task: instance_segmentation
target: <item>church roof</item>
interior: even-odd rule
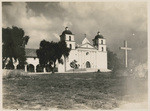
[[[68,27],[66,27],[64,31],[63,30],[62,35],[68,34],[72,34],[72,33],[69,29],[68,31]]]
[[[99,31],[95,37],[95,39],[102,38],[104,38],[103,35],[99,34],[101,33]]]
[[[100,38],[104,38],[103,35],[96,35],[95,38],[96,39]]]
[[[73,33],[69,30],[66,30],[62,32],[62,35],[68,34],[72,34]]]
[[[37,57],[36,50],[38,49],[32,49],[26,48],[25,51],[25,56],[28,57],[33,57],[31,58]]]

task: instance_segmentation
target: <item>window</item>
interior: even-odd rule
[[[103,46],[102,48],[102,52],[104,50]]]
[[[101,44],[103,44],[103,40],[101,40]]]
[[[70,49],[72,49],[72,44],[70,44]]]
[[[69,36],[69,41],[71,41],[71,36]]]
[[[86,52],[86,55],[90,54],[88,53],[90,52]]]

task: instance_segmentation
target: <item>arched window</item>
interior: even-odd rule
[[[71,36],[69,36],[69,41],[71,41]]]
[[[104,50],[103,46],[102,48],[102,52]]]
[[[70,44],[70,49],[72,49],[72,44]]]
[[[101,44],[103,44],[103,40],[101,40]]]

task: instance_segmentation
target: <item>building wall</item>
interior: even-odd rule
[[[71,36],[71,41],[76,41],[74,39],[74,35],[70,34],[66,34],[65,37],[66,40],[69,41],[70,41],[69,39]],[[69,38],[69,36],[70,36],[70,37]]]
[[[77,50],[78,54],[78,63],[80,64],[80,68],[86,68],[86,62],[90,62],[91,66],[91,68],[96,68],[96,52],[98,51],[91,49],[77,49],[78,51]]]
[[[58,72],[65,72],[65,63],[63,62],[63,64],[59,64],[57,62],[58,66],[57,64],[58,68]],[[63,60],[64,61],[64,57],[62,57]]]
[[[31,65],[37,66],[39,63],[39,59],[37,58],[27,58],[26,61],[28,64],[33,64]]]
[[[96,59],[97,63],[97,68],[101,70],[103,70],[107,69],[107,52],[100,52],[100,50],[97,54],[97,61]]]
[[[90,69],[98,69],[96,70],[100,69],[102,71],[107,69],[107,52],[102,52],[95,49],[87,49],[79,48],[75,50],[71,50],[69,56],[66,60],[66,71],[72,70],[71,66],[70,68],[70,63],[74,60],[75,60],[78,62],[76,63],[80,65],[80,67],[78,68],[82,69],[86,68],[86,62],[89,61],[91,66]],[[58,65],[58,71],[61,72],[65,72],[65,64],[61,65]]]
[[[76,63],[80,65],[79,69],[80,68],[81,69],[85,69],[86,67],[86,62],[89,61],[91,65],[91,69],[100,69],[102,71],[107,69],[107,52],[105,51],[101,52],[103,51],[99,51],[95,49],[93,49],[79,48],[75,50],[71,50],[68,58],[66,58],[66,62],[65,62],[62,64],[58,64],[58,63],[57,61],[58,72],[63,72],[68,71],[73,69],[70,67],[70,63],[75,60],[78,62]],[[37,58],[33,59],[35,58],[27,58],[27,60],[26,60],[28,64],[30,64],[34,65],[34,68],[36,68],[36,67],[39,63],[39,59]],[[63,61],[65,60],[64,57],[62,57]]]
[[[106,51],[106,40],[104,39],[100,39],[99,37],[98,42],[99,45],[98,46],[99,51]]]
[[[70,43],[72,45],[72,49],[75,49],[75,42],[71,41],[66,41],[68,49],[69,47],[70,49]]]
[[[77,50],[71,50],[69,56],[66,60],[66,69],[67,71],[73,69],[70,67],[70,63],[73,61],[78,59],[78,55]]]

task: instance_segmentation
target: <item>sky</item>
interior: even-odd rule
[[[147,62],[147,49],[148,51],[147,42],[147,22],[147,2],[10,2],[2,2],[2,26],[3,28],[15,26],[22,28],[25,32],[25,35],[31,36],[30,37],[29,41],[26,47],[29,48],[39,48],[40,41],[44,39],[49,41],[53,41],[57,42],[60,38],[59,36],[64,30],[66,26],[70,29],[74,35],[75,33],[75,40],[79,45],[85,37],[85,33],[87,38],[92,44],[92,40],[96,35],[98,31],[106,38],[107,47],[112,51],[117,54],[119,58],[123,59],[124,51],[119,49],[119,47],[124,45],[124,40],[128,40],[128,46],[133,50],[128,52],[128,58],[140,62]]]

